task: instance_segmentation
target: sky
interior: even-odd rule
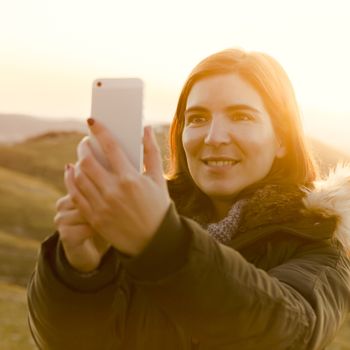
[[[90,115],[91,93],[91,84],[94,79],[105,77],[140,77],[145,81],[144,122],[170,122],[174,113],[180,90],[190,71],[200,60],[217,51],[230,47],[238,47],[248,50],[263,51],[276,58],[286,70],[293,84],[303,115],[304,126],[307,133],[349,153],[350,149],[350,88],[350,44],[350,0],[244,0],[240,1],[142,0],[97,0],[0,0],[0,113],[19,113],[48,118],[68,118],[85,119]]]

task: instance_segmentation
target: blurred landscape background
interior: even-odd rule
[[[31,339],[27,325],[27,314],[25,288],[36,263],[40,242],[54,231],[53,220],[55,213],[55,203],[57,199],[65,194],[63,182],[63,171],[65,163],[76,161],[76,146],[86,132],[86,128],[83,122],[67,120],[40,119],[29,116],[10,114],[0,114],[1,127],[0,132],[0,268],[0,349],[35,349],[35,345]],[[335,149],[315,139],[309,139],[322,172],[324,174],[339,161],[350,162],[350,155]],[[343,350],[350,349],[350,322],[347,321],[336,340],[328,349],[335,350]],[[163,155],[165,169],[167,164],[167,150],[168,124],[158,124],[153,127]]]

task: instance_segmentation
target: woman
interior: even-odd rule
[[[149,127],[144,131],[145,173],[140,174],[134,169],[118,144],[101,124],[92,119],[88,120],[91,131],[99,141],[110,164],[110,171],[103,168],[95,159],[86,140],[80,146],[80,159],[76,165],[66,167],[65,178],[68,194],[57,202],[56,224],[58,231],[43,244],[39,262],[28,289],[31,331],[39,347],[45,349],[321,349],[331,342],[348,312],[350,297],[349,223],[350,205],[350,169],[340,167],[325,180],[319,180],[300,125],[298,110],[292,87],[284,71],[274,59],[262,53],[248,53],[233,48],[211,55],[197,65],[184,85],[171,129],[171,167],[167,184],[162,174],[161,157]]]

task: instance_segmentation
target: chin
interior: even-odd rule
[[[202,189],[202,191],[210,198],[214,200],[227,200],[234,199],[234,197],[242,190],[240,189],[231,189],[233,188],[227,189],[223,188],[219,189],[207,189]]]

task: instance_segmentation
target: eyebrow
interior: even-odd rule
[[[230,111],[246,110],[257,113],[260,113],[260,111],[248,105],[244,104],[236,104],[234,105],[230,105],[225,108],[225,110]],[[200,106],[195,106],[188,108],[184,113],[185,115],[192,112],[197,112],[199,111],[204,112],[208,112],[208,109],[205,108]]]

